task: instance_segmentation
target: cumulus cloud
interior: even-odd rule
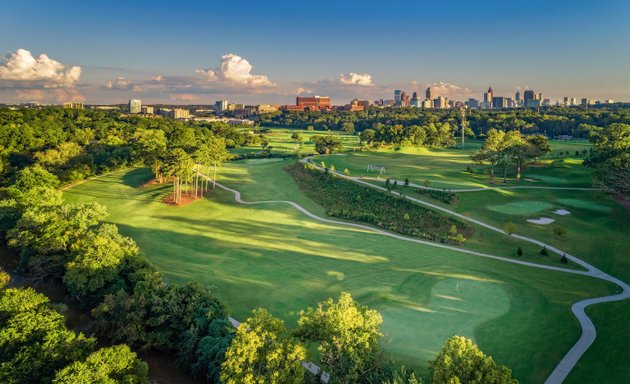
[[[125,91],[140,92],[141,90],[140,84],[124,77],[119,77],[112,81],[109,81],[100,88],[107,90]]]
[[[370,86],[374,86],[374,85],[371,75],[367,73],[363,73],[363,74],[351,72],[347,74],[340,74],[339,78],[339,82],[344,85],[349,85]]]
[[[70,87],[79,81],[81,73],[81,67],[77,66],[68,66],[50,58],[46,54],[42,54],[35,58],[27,49],[18,49],[16,52],[8,54],[5,58],[5,62],[0,67],[0,80],[4,80],[20,82],[30,82],[34,85],[38,84],[47,88],[62,87]]]
[[[299,86],[296,88],[295,87],[294,93],[298,95],[303,94],[312,94],[314,90]]]
[[[222,56],[219,68],[211,68],[206,70],[198,69],[194,71],[209,82],[232,87],[248,87],[252,88],[269,87],[275,86],[275,84],[269,80],[268,76],[252,74],[253,66],[245,59],[237,55],[231,53]]]
[[[453,84],[445,82],[435,82],[433,83],[429,83],[427,86],[431,87],[431,89],[434,95],[446,97],[458,97],[467,96],[473,93],[471,89]]]
[[[39,89],[26,89],[24,90],[18,90],[16,91],[18,99],[22,100],[35,101],[40,101],[44,99],[46,95],[44,91]]]

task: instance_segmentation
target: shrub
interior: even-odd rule
[[[512,222],[507,222],[504,227],[504,231],[509,235],[511,236],[514,233],[515,229],[515,224]]]
[[[431,198],[445,203],[451,205],[457,204],[458,199],[456,194],[445,190],[420,189],[416,189],[417,193],[427,196]]]
[[[548,252],[546,247],[543,247],[540,252],[540,254],[544,256],[548,256]]]
[[[523,256],[523,251],[521,247],[519,246],[517,250],[517,255],[519,256]]]
[[[560,263],[567,264],[568,262],[568,257],[567,259],[566,254],[563,254],[563,255],[560,260],[562,262]]]
[[[558,238],[562,238],[566,235],[567,231],[564,227],[558,226],[557,226],[553,228],[553,234]]]

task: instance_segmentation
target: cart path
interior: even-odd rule
[[[498,191],[514,189],[528,189],[551,190],[583,191],[601,191],[604,189],[591,187],[563,187],[541,186],[523,186],[487,187],[465,188],[442,188],[430,187],[413,183],[409,183],[409,186],[420,189],[436,191],[447,191],[455,193],[468,192],[491,191]],[[354,179],[377,181],[383,181],[386,179],[374,177],[366,177],[362,176]],[[399,186],[404,185],[404,181],[393,179],[389,179],[393,183],[395,180]]]
[[[330,219],[318,216],[293,201],[283,200],[247,201],[242,200],[240,191],[228,187],[217,182],[216,186],[234,194],[235,201],[245,205],[268,204],[288,204],[312,219],[330,224],[358,228],[397,239],[473,255],[530,267],[560,272],[589,276],[610,282],[620,287],[621,291],[616,294],[582,300],[572,305],[572,311],[580,323],[582,330],[580,338],[557,365],[545,382],[545,384],[559,384],[563,382],[580,358],[596,339],[596,329],[590,318],[585,314],[585,308],[594,304],[625,300],[630,298],[630,286],[624,282],[604,272],[575,256],[537,240],[516,234],[510,235],[515,238],[542,246],[559,255],[564,255],[570,260],[586,269],[585,271],[576,270],[524,261],[463,249],[457,247],[400,235],[366,225]],[[362,180],[358,178],[344,175],[338,172],[334,172],[336,176],[340,177],[395,195],[405,198],[414,202],[476,224],[501,234],[508,235],[504,230],[486,223],[460,214],[440,206],[398,193]],[[320,371],[319,367],[309,362],[303,362],[304,367],[316,375]],[[322,172],[322,168],[310,162],[317,169]],[[310,160],[306,158],[300,161],[305,164]],[[200,173],[201,176],[211,181],[211,178]]]

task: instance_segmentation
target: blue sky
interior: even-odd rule
[[[296,94],[328,94],[339,104],[353,98],[391,98],[392,89],[401,88],[411,92],[433,84],[439,94],[456,99],[480,98],[490,84],[497,94],[509,96],[518,88],[530,87],[553,100],[565,96],[582,98],[630,100],[630,0],[577,1],[559,0],[499,1],[321,1],[317,3],[293,1],[187,1],[174,2],[148,1],[17,1],[3,4],[0,23],[0,102],[23,100],[62,101],[66,99],[84,99],[89,103],[124,102],[133,96],[150,102],[209,103],[221,98],[248,103],[268,102],[292,103]],[[45,53],[49,60],[39,58]]]

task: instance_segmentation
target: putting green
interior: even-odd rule
[[[546,202],[536,201],[520,201],[518,202],[514,202],[498,205],[488,205],[487,208],[492,211],[505,214],[512,215],[529,215],[550,209],[554,206]]]
[[[566,198],[564,199],[559,199],[558,201],[559,203],[570,207],[579,208],[585,209],[598,212],[608,212],[612,209],[607,206],[590,201],[583,200],[579,199]]]
[[[484,281],[480,279],[462,279],[448,278],[437,283],[432,287],[428,304],[420,306],[412,302],[397,302],[399,306],[382,309],[381,313],[384,319],[382,329],[384,334],[383,343],[383,349],[391,353],[414,357],[421,361],[427,361],[434,358],[441,348],[445,339],[455,334],[473,338],[475,334],[475,328],[481,324],[498,317],[508,312],[510,308],[510,300],[504,289],[496,282],[490,279]],[[413,280],[424,280],[427,276],[416,274],[405,283],[414,285]],[[422,340],[422,348],[418,349],[418,340]],[[426,325],[439,323],[439,327]],[[420,291],[415,296],[423,296]]]
[[[569,182],[567,179],[563,178],[546,175],[538,174],[525,174],[524,177],[542,181],[547,182],[553,184],[565,184]]]

